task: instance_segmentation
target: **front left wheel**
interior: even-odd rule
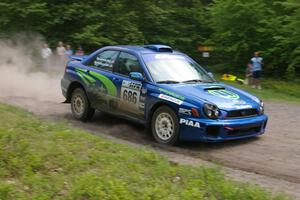
[[[73,116],[77,119],[84,121],[90,120],[93,116],[95,111],[95,109],[91,108],[91,107],[85,92],[82,88],[77,88],[72,92],[71,101],[71,108]]]
[[[179,129],[178,118],[175,113],[170,107],[166,106],[161,106],[163,107],[160,107],[156,110],[155,111],[152,117],[151,126],[151,130],[154,137],[157,142],[162,144],[173,145],[177,144],[179,140]]]

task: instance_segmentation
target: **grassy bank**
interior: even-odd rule
[[[300,103],[300,81],[296,80],[292,82],[282,81],[271,79],[262,79],[262,90],[254,89],[253,90],[250,86],[244,85],[242,85],[236,82],[229,81],[225,81],[221,80],[221,75],[216,75],[216,79],[226,84],[228,84],[238,88],[240,88],[249,92],[256,95],[264,100],[273,100],[283,102]]]
[[[109,141],[100,137],[94,136],[83,131],[73,129],[63,124],[43,122],[32,115],[15,107],[0,104],[0,199],[78,199],[82,200],[93,199],[177,199],[222,199],[239,200],[243,199],[268,200],[273,199],[279,200],[287,198],[277,196],[273,197],[267,192],[255,186],[237,183],[224,179],[223,175],[216,169],[201,167],[194,167],[171,164],[167,160],[150,150],[135,148]]]

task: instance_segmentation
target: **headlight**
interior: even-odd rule
[[[264,104],[262,100],[260,100],[260,109],[259,107],[260,114],[264,114]]]
[[[208,118],[212,119],[216,119],[218,118],[220,113],[219,108],[215,105],[206,103],[205,105],[204,103],[204,112]]]

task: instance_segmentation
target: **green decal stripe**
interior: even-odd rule
[[[227,98],[234,99],[238,99],[240,98],[239,95],[234,93],[230,91],[224,90],[208,90],[208,94],[209,93],[213,95],[222,97]]]
[[[218,93],[222,95],[229,96],[233,95],[231,94],[225,90],[218,90],[217,94]]]
[[[113,82],[110,79],[103,75],[92,71],[91,70],[90,74],[93,75],[93,76],[101,81],[107,90],[108,94],[112,96],[117,96],[117,89]]]
[[[74,69],[78,72],[85,73],[87,71],[79,68],[76,68]]]
[[[77,74],[78,74],[85,83],[89,85],[89,84],[94,83],[97,81],[92,77],[85,73],[85,71],[81,69],[76,68],[75,70]]]
[[[224,90],[222,91],[226,93],[224,94],[226,94],[232,98],[234,99],[238,99],[239,97],[240,96],[230,91]]]
[[[218,93],[214,91],[211,90],[207,91],[211,94],[216,95],[218,95]]]
[[[160,88],[159,87],[159,91],[164,92],[164,93],[176,98],[181,99],[179,100],[184,100],[184,97],[173,92]]]
[[[96,80],[92,77],[87,74],[86,74],[82,72],[78,72],[85,77],[88,81],[92,83],[96,82]]]
[[[77,73],[77,74],[86,85],[89,85],[90,84],[88,80],[80,73]]]

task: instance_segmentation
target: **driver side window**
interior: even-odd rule
[[[129,54],[130,53],[121,52],[117,60],[114,70],[114,72],[127,76],[129,76],[130,72],[138,72],[143,73],[140,65],[138,60],[136,56]]]
[[[117,57],[119,53],[118,51],[114,51],[109,50],[102,52],[97,55],[96,56],[88,65],[92,67],[93,67],[105,70],[112,71],[113,66]]]

